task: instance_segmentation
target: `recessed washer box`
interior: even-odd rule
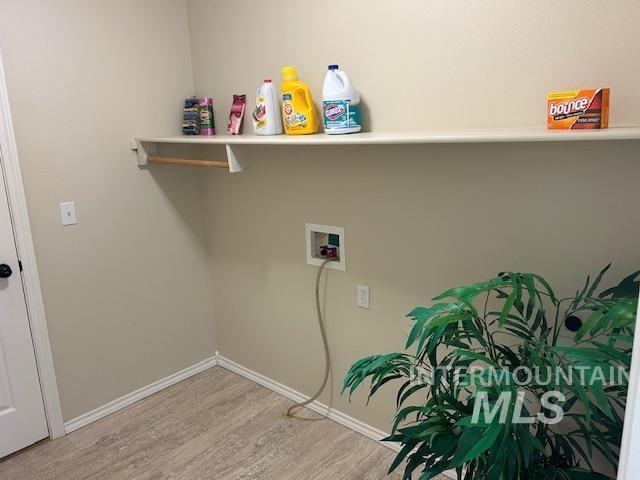
[[[346,257],[344,227],[340,227],[307,223],[305,226],[306,238],[307,260],[307,264],[315,266],[320,266],[326,258],[321,255],[321,247],[329,245],[336,247],[338,260],[327,264],[325,268],[328,268],[342,271],[346,271]]]

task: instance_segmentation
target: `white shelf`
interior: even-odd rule
[[[338,135],[317,134],[313,135],[282,135],[272,136],[236,135],[153,137],[140,136],[134,139],[134,149],[138,149],[138,164],[146,165],[147,154],[155,154],[158,144],[193,145],[226,145],[230,171],[240,171],[245,167],[234,146],[246,145],[263,146],[293,146],[380,145],[441,144],[474,143],[552,142],[561,141],[585,141],[640,140],[640,127],[620,127],[598,130],[548,130],[543,127],[528,128],[472,129],[438,129],[416,132],[366,132],[354,134]]]
[[[501,129],[433,130],[417,132],[386,133],[382,132],[369,132],[341,135],[316,134],[312,135],[287,135],[267,136],[245,135],[187,136],[165,137],[138,137],[138,141],[152,143],[193,144],[270,145],[357,145],[451,143],[477,143],[534,142],[596,140],[640,140],[640,127],[618,127],[599,130],[557,130],[553,131],[542,128],[525,128]]]

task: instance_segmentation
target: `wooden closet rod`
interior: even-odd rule
[[[190,159],[175,157],[167,157],[155,155],[148,155],[148,162],[151,164],[173,165],[188,166],[211,167],[228,169],[229,165],[227,161],[214,161],[194,159]]]

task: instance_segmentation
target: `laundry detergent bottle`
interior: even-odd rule
[[[340,70],[338,65],[329,65],[327,73],[324,80],[323,89],[323,120],[326,134],[340,134],[360,132],[362,128],[361,123],[360,98],[358,93],[351,83],[348,76],[344,71]]]
[[[318,129],[318,117],[309,87],[303,82],[299,81],[296,68],[292,66],[287,66],[282,68],[282,84],[281,88],[282,110],[282,116],[285,133],[291,135],[316,133]]]
[[[254,131],[256,135],[278,135],[283,133],[282,126],[282,120],[278,97],[278,94],[271,80],[267,79],[257,90],[256,97],[256,105],[252,115],[254,127]]]

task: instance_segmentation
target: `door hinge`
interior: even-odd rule
[[[20,272],[24,271],[23,270],[23,266],[21,260],[18,260],[18,264]]]

